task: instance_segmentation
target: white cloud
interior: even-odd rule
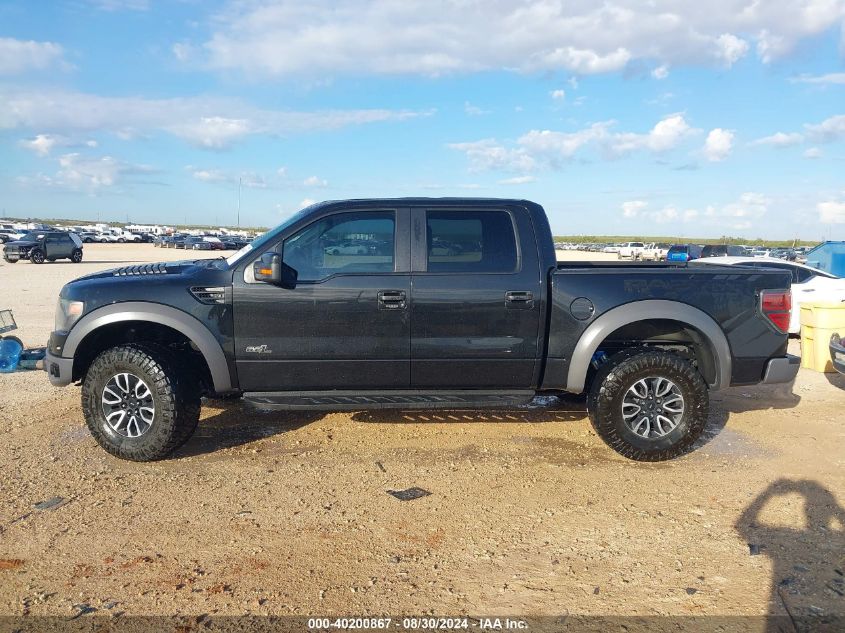
[[[627,201],[622,204],[623,217],[628,218],[632,218],[636,217],[648,206],[646,202],[641,200],[635,200],[631,201]]]
[[[307,187],[318,187],[322,188],[328,186],[328,181],[312,175],[303,181],[303,185]]]
[[[669,75],[669,69],[667,65],[663,64],[655,68],[651,72],[651,76],[657,80],[661,80],[666,79]]]
[[[240,185],[246,188],[267,188],[268,184],[264,177],[253,172],[242,172],[238,173],[215,169],[205,169],[188,166],[186,168],[191,174],[194,179],[204,182],[215,184]]]
[[[555,165],[559,164],[561,160],[570,160],[576,152],[591,142],[600,140],[608,137],[608,129],[613,122],[601,122],[593,124],[589,127],[575,132],[561,132],[546,130],[532,130],[520,137],[518,143],[522,148],[533,156],[541,157],[545,161]]]
[[[796,83],[823,84],[845,84],[845,73],[830,73],[818,76],[806,75],[802,75],[790,79],[791,82]]]
[[[0,86],[0,129],[28,129],[60,131],[66,134],[75,131],[107,131],[128,139],[155,132],[163,131],[181,138],[198,147],[212,149],[223,149],[250,135],[265,135],[276,136],[313,131],[331,130],[348,126],[387,121],[400,121],[433,114],[429,112],[378,109],[358,110],[332,110],[308,112],[258,109],[236,99],[201,97],[187,97],[167,99],[147,99],[135,97],[105,97],[84,93],[53,90],[27,91]]]
[[[618,0],[573,3],[560,0],[491,0],[484,2],[430,2],[426,0],[379,0],[363,3],[353,0],[326,0],[303,3],[292,0],[253,0],[249,2],[231,2],[212,20],[213,35],[199,47],[206,52],[209,67],[271,76],[345,74],[419,74],[428,76],[495,70],[526,72],[566,71],[578,74],[614,72],[624,68],[633,60],[669,65],[733,65],[755,44],[759,57],[767,63],[790,52],[804,39],[817,36],[842,23],[842,0],[803,0],[799,2],[741,2],[737,0],[712,0],[705,5],[689,2]]]
[[[19,146],[34,152],[36,154],[43,157],[48,155],[56,144],[61,141],[58,137],[47,134],[40,134],[35,137],[36,138],[19,141]]]
[[[18,146],[31,151],[41,157],[47,157],[55,148],[70,148],[81,147],[96,148],[98,144],[97,140],[89,139],[84,141],[74,140],[61,135],[47,134],[38,134],[33,138],[19,140]]]
[[[149,9],[149,0],[88,0],[89,3],[102,10],[109,11],[120,11],[124,10],[141,11],[145,11]]]
[[[688,137],[700,132],[688,125],[682,114],[673,114],[659,121],[648,133],[615,133],[611,131],[616,121],[607,121],[594,123],[587,127],[573,132],[564,132],[549,130],[531,130],[517,139],[515,147],[508,147],[494,139],[484,139],[472,142],[454,143],[447,145],[452,149],[464,152],[469,160],[471,171],[494,170],[530,172],[541,166],[556,168],[575,157],[578,152],[590,146],[596,146],[605,158],[617,158],[639,150],[657,153],[664,153],[675,148]]]
[[[734,137],[733,131],[716,128],[711,130],[706,138],[703,150],[705,157],[712,162],[718,162],[724,160],[730,153],[732,149]]]
[[[748,229],[754,226],[754,222],[765,216],[772,201],[769,197],[759,193],[747,192],[741,195],[737,201],[718,207],[708,206],[704,215],[714,223],[731,229],[740,230]]]
[[[155,172],[153,168],[143,165],[135,165],[123,162],[111,156],[89,157],[77,152],[64,154],[57,159],[58,171],[52,176],[40,173],[33,177],[25,176],[18,177],[18,182],[25,186],[49,187],[66,190],[87,192],[94,194],[101,190],[115,186],[126,176],[149,174]]]
[[[300,208],[304,208],[316,203],[316,200],[309,198],[304,198],[300,203]]]
[[[845,202],[837,201],[825,201],[817,204],[817,208],[820,222],[826,224],[845,224]]]
[[[556,89],[552,91],[551,90],[550,95],[553,100],[560,101],[564,101],[566,97],[565,90],[561,89]]]
[[[730,67],[740,59],[745,56],[749,48],[748,42],[730,33],[724,33],[716,38],[715,42],[716,46],[715,55],[725,66]]]
[[[640,200],[625,201],[621,206],[624,218],[632,219],[638,218],[659,224],[663,224],[677,220],[682,216],[674,205],[667,205],[660,209],[648,211],[648,202]]]
[[[464,106],[464,110],[467,115],[472,116],[477,116],[481,115],[488,114],[491,112],[489,110],[485,110],[477,106],[473,105],[469,102],[465,100]]]
[[[283,178],[287,177],[288,173],[288,171],[287,167],[283,166],[278,168],[276,172],[278,176]]]
[[[829,118],[816,125],[804,125],[808,138],[815,142],[833,142],[845,138],[845,115],[837,115]]]
[[[760,193],[748,192],[743,194],[735,201],[720,206],[708,205],[702,212],[694,208],[681,209],[678,205],[668,204],[659,209],[649,210],[649,204],[642,200],[632,200],[622,204],[622,217],[630,219],[638,219],[659,224],[674,222],[695,223],[700,226],[707,225],[729,229],[740,230],[752,228],[755,222],[766,215],[772,202],[770,198]]]
[[[450,143],[448,147],[465,153],[470,162],[471,171],[494,170],[517,171],[532,171],[535,166],[535,161],[524,149],[507,149],[493,139],[485,139],[474,142]]]
[[[781,148],[793,146],[802,143],[804,140],[804,136],[799,133],[788,133],[778,132],[772,135],[755,140],[749,145],[756,146],[761,146],[761,145]]]
[[[195,52],[194,47],[190,44],[182,42],[173,44],[171,49],[174,56],[179,62],[186,62],[191,59]]]
[[[201,117],[195,120],[175,124],[165,128],[170,132],[196,146],[208,149],[220,149],[229,147],[239,140],[254,132],[251,121],[244,119],[237,119],[214,116],[212,117]]]
[[[0,37],[0,75],[10,75],[34,71],[43,70],[62,63],[63,55],[63,48],[58,44],[50,42],[27,41],[6,37]]]
[[[808,159],[818,159],[823,156],[822,151],[817,147],[811,147],[806,150],[803,154],[804,157]]]
[[[523,176],[520,176],[503,179],[498,181],[499,184],[508,185],[512,185],[527,184],[532,183],[537,181],[536,177],[527,175]]]
[[[623,155],[635,151],[644,149],[658,153],[665,152],[674,148],[687,137],[697,132],[685,121],[683,114],[674,114],[666,117],[657,123],[650,132],[644,134],[632,133],[615,134],[609,145],[609,149],[613,155]]]

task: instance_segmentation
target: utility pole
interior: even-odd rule
[[[239,177],[238,189],[237,208],[237,227],[239,230],[240,224],[240,219],[241,197],[241,187],[242,179],[243,178]]]

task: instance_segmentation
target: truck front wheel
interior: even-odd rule
[[[130,344],[107,349],[95,358],[88,370],[82,387],[82,407],[88,428],[95,440],[108,452],[118,457],[134,461],[154,461],[165,457],[188,440],[196,428],[200,410],[200,392],[191,372],[180,367],[176,359],[166,348],[152,344]]]
[[[638,348],[620,352],[609,359],[596,373],[588,398],[588,408],[591,421],[597,433],[610,447],[625,457],[638,461],[663,461],[677,457],[689,451],[702,434],[707,423],[709,407],[708,387],[702,376],[690,362],[676,354],[657,349]]]

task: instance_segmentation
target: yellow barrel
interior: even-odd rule
[[[820,372],[834,372],[829,351],[829,343],[832,333],[838,333],[845,337],[845,302],[802,303],[800,312],[801,332],[801,366],[810,369]]]

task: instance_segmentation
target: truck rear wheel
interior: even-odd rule
[[[118,457],[134,461],[152,461],[164,458],[190,438],[197,426],[200,409],[200,390],[192,372],[183,370],[168,349],[152,344],[131,344],[108,349],[97,356],[87,371],[82,390],[82,407],[89,431],[102,448]]]
[[[625,457],[638,461],[662,461],[672,459],[688,452],[701,435],[707,423],[709,408],[708,387],[702,376],[690,362],[676,354],[657,349],[637,348],[617,353],[600,368],[593,381],[588,398],[588,408],[591,421],[597,433],[610,447]]]

